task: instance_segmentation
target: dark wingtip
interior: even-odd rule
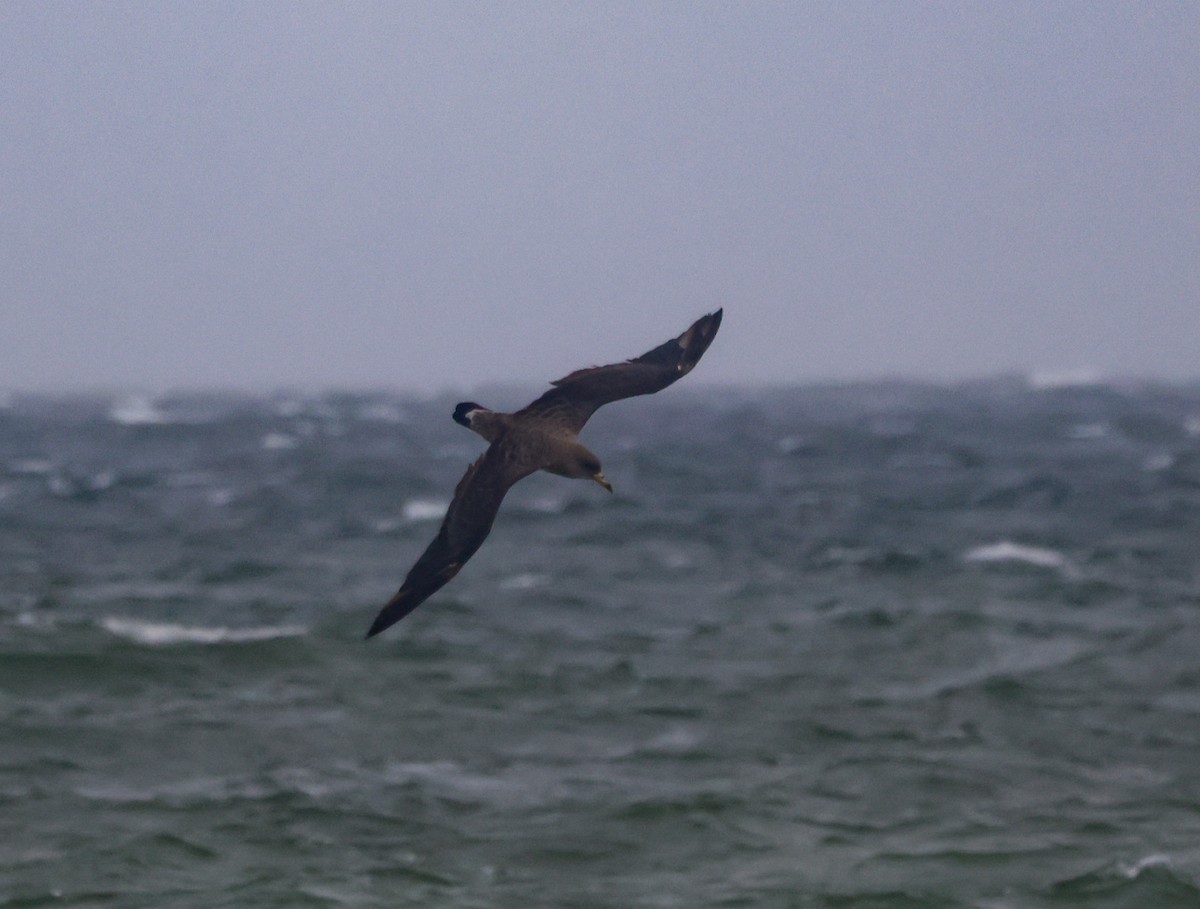
[[[390,627],[402,618],[406,613],[395,614],[390,608],[391,604],[389,602],[389,606],[384,608],[375,619],[366,633],[364,639],[368,640]]]
[[[479,404],[472,402],[460,402],[456,407],[452,415],[455,422],[460,424],[469,428],[470,424],[466,414],[472,410],[483,409]]]
[[[678,341],[683,348],[682,355],[685,366],[684,371],[690,370],[701,358],[713,340],[721,324],[723,313],[723,307],[698,319],[684,334]]]
[[[706,324],[704,328],[710,339],[715,335],[721,324],[723,316],[723,306],[712,313],[705,317]]]

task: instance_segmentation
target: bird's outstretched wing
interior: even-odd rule
[[[689,372],[700,359],[713,340],[721,323],[723,309],[718,310],[700,318],[679,336],[634,359],[620,363],[580,369],[552,383],[554,387],[515,415],[518,419],[529,418],[558,425],[578,433],[596,409],[605,404],[625,398],[655,393],[667,387]]]
[[[502,501],[513,480],[506,468],[502,442],[498,441],[470,466],[456,487],[454,496],[437,535],[410,570],[401,587],[382,609],[365,636],[374,636],[402,619],[455,576],[488,536]]]

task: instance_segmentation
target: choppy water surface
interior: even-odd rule
[[[617,492],[543,476],[513,489],[488,543],[455,581],[381,639],[361,641],[366,626],[434,532],[455,481],[483,443],[448,419],[455,398],[419,401],[392,395],[94,400],[10,397],[0,409],[0,907],[396,907],[1013,907],[1200,906],[1200,388],[1031,388],[1013,380],[951,389],[880,385],[745,393],[682,388],[601,411],[585,431]]]

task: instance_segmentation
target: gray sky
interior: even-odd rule
[[[1035,368],[1171,378],[1200,377],[1200,3],[618,3],[590,4],[6,3],[0,6],[0,387],[21,389],[326,386],[431,390],[507,379],[538,384],[579,366],[632,356],[677,333],[702,312],[725,305],[725,326],[696,377],[715,382],[803,381],[888,376],[943,379]]]

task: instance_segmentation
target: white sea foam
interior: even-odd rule
[[[232,489],[222,487],[210,489],[206,493],[206,499],[211,507],[218,508],[222,508],[228,505],[235,500],[236,494]]]
[[[1056,370],[1035,370],[1029,375],[1028,380],[1029,387],[1034,390],[1047,390],[1098,385],[1102,380],[1097,372],[1088,368],[1075,368]]]
[[[1168,452],[1156,452],[1146,456],[1142,463],[1143,470],[1150,472],[1159,472],[1170,469],[1176,462],[1175,456]]]
[[[123,425],[147,425],[160,424],[168,422],[166,415],[156,407],[151,399],[142,395],[127,397],[113,404],[108,414],[112,420]]]
[[[263,436],[261,440],[261,447],[265,450],[288,450],[296,447],[298,441],[292,436],[287,434],[272,432]]]
[[[1054,549],[1030,546],[1009,541],[1001,541],[994,543],[977,546],[967,551],[963,557],[964,561],[982,563],[1020,562],[1044,568],[1062,569],[1068,566],[1066,556]]]
[[[666,568],[673,570],[680,570],[691,567],[694,563],[693,559],[686,553],[680,550],[668,549],[656,554],[661,564]]]
[[[519,787],[500,778],[471,772],[456,762],[448,760],[441,761],[396,763],[389,766],[384,773],[385,780],[392,783],[408,783],[414,781],[456,793],[493,800],[511,798],[519,793]]]
[[[666,754],[687,752],[695,748],[703,740],[703,736],[694,730],[680,726],[670,727],[654,736],[645,744],[644,749],[650,752],[658,752]]]
[[[534,573],[521,573],[504,578],[498,584],[502,589],[513,590],[526,590],[541,586],[545,583],[547,579],[545,575]]]
[[[105,617],[100,624],[112,634],[152,646],[191,643],[208,644],[249,642],[304,635],[308,630],[301,626],[266,626],[239,628],[186,626],[174,623],[158,623],[119,617]]]
[[[1139,876],[1146,870],[1157,867],[1170,867],[1172,863],[1170,856],[1165,854],[1152,854],[1139,859],[1131,865],[1121,864],[1120,869],[1122,874],[1129,879],[1133,879]]]
[[[372,531],[377,534],[389,534],[397,530],[405,522],[396,518],[379,518],[371,521],[370,526]]]
[[[277,402],[274,409],[276,414],[286,418],[290,418],[298,416],[304,412],[304,403],[295,399],[284,399]]]
[[[47,478],[47,487],[51,494],[60,498],[65,498],[74,495],[76,491],[75,485],[66,477],[60,474],[56,474]]]
[[[111,470],[104,470],[92,475],[87,479],[86,484],[88,489],[95,492],[105,491],[115,485],[117,477],[115,472]]]
[[[54,465],[50,460],[39,458],[28,458],[11,461],[8,469],[15,474],[32,475],[37,476],[49,474],[53,471]]]
[[[525,506],[528,510],[539,513],[546,514],[559,514],[564,512],[567,507],[567,499],[555,496],[541,496],[528,501]]]
[[[450,503],[444,500],[422,499],[418,498],[407,501],[402,508],[402,515],[406,521],[415,522],[438,520],[444,517]]]
[[[407,419],[406,414],[395,404],[384,402],[365,404],[358,408],[356,415],[360,420],[371,422],[379,422],[395,424],[404,423]]]

